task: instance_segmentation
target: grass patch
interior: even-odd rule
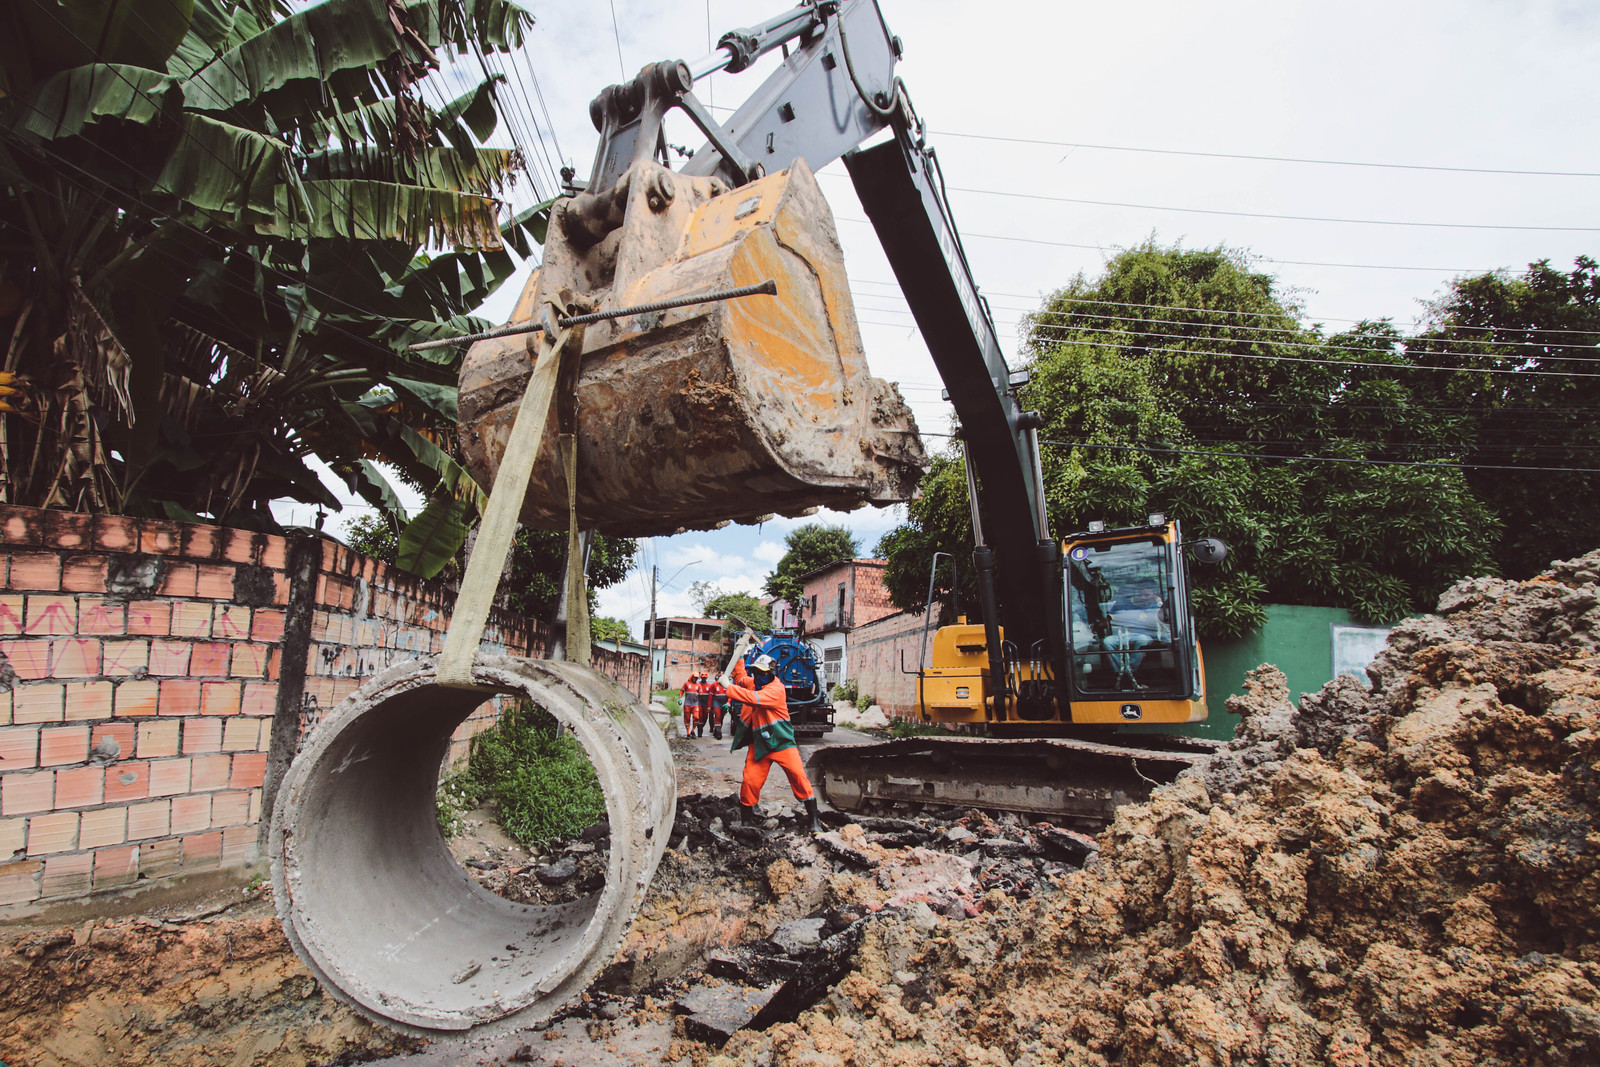
[[[884,732],[891,738],[898,739],[922,736],[949,735],[950,731],[940,725],[903,718],[895,718]]]
[[[508,702],[495,726],[474,737],[466,768],[442,781],[436,799],[440,825],[447,838],[459,832],[462,815],[490,801],[496,806],[501,827],[522,846],[538,851],[553,842],[574,837],[605,815],[604,797],[594,770],[578,741],[569,734],[558,735],[556,718],[526,701]]]
[[[663,704],[672,715],[681,715],[680,691],[667,689],[655,692],[653,696],[655,701]]]

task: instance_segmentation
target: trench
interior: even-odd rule
[[[270,835],[272,875],[284,931],[299,956],[334,996],[381,1023],[421,1037],[482,1027],[491,1032],[525,1026],[547,1018],[576,996],[615,955],[664,851],[674,818],[676,777],[670,750],[646,709],[607,677],[573,664],[480,654],[472,672],[481,689],[452,689],[437,684],[431,660],[396,664],[354,693],[311,733],[285,778]],[[435,802],[439,773],[452,733],[483,700],[496,693],[527,698],[557,717],[583,746],[604,791],[611,835],[604,888],[578,900],[549,907],[504,900],[478,885],[453,859],[438,826]]]

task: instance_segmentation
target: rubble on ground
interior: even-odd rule
[[[1584,1064],[1600,1062],[1600,844],[1600,551],[1525,582],[1473,578],[1444,594],[1437,615],[1403,622],[1369,671],[1373,686],[1343,676],[1293,707],[1281,672],[1260,668],[1229,709],[1243,716],[1238,739],[1205,768],[1157,790],[1148,802],[1122,808],[1089,865],[1026,901],[992,889],[976,918],[923,930],[906,914],[867,925],[849,966],[820,1004],[793,1023],[736,1033],[706,1067],[795,1064],[1230,1064]]]
[[[207,1067],[219,1064],[283,1067],[364,1060],[419,1048],[419,1042],[373,1025],[326,994],[291,951],[271,907],[270,895],[260,891],[229,915],[202,918],[145,916],[88,922],[56,928],[18,931],[0,941],[0,1062],[38,1067]]]

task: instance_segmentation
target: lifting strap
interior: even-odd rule
[[[458,595],[436,670],[437,683],[451,688],[485,689],[472,680],[472,669],[493,600],[512,545],[522,506],[565,362],[576,362],[581,352],[584,326],[555,327],[568,311],[558,300],[546,300],[541,312],[547,324],[543,332],[529,335],[529,348],[536,348],[534,365],[502,458]],[[575,516],[575,449],[568,476],[569,511]],[[584,653],[588,651],[587,595],[580,592],[583,615]],[[575,384],[575,372],[568,379]]]

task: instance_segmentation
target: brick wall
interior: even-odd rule
[[[420,579],[317,537],[296,538],[161,521],[0,506],[0,915],[29,905],[258,859],[261,833],[275,787],[307,731],[351,691],[392,662],[440,651],[454,598],[452,586]],[[537,658],[545,653],[549,635],[531,620],[497,609],[485,629],[484,648]],[[637,694],[645,691],[644,657],[596,649],[594,665]],[[470,737],[493,723],[498,707],[491,701],[476,711],[452,740],[452,758],[464,756]]]
[[[917,669],[926,614],[902,612],[880,618],[851,630],[848,636],[849,677],[856,679],[859,694],[871,694],[890,717],[916,718],[919,714],[916,695],[916,675],[901,673],[902,659],[906,670]],[[930,628],[929,645],[931,650],[932,632]]]
[[[801,607],[806,632],[813,634],[836,629],[848,630],[896,612],[883,581],[886,561],[872,559],[843,560],[811,573],[803,578]],[[841,603],[840,586],[844,587]]]

